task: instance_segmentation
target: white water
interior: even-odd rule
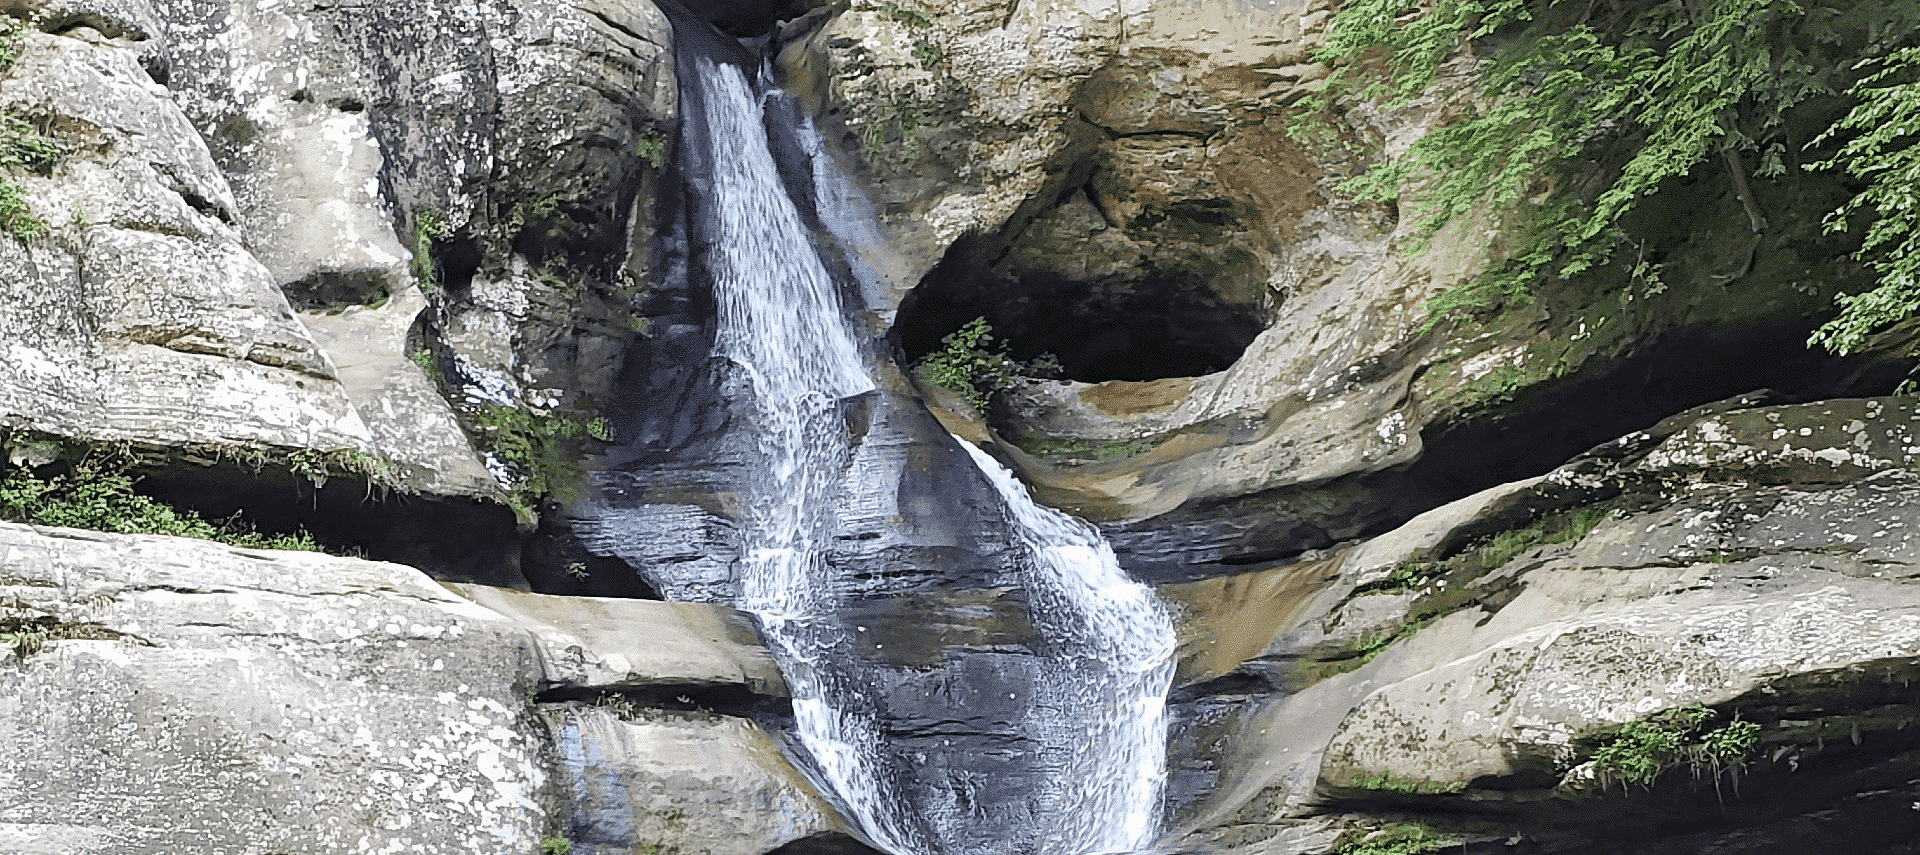
[[[831,569],[822,558],[832,497],[851,452],[838,402],[875,388],[858,339],[846,321],[833,280],[821,264],[780,179],[767,143],[762,102],[737,66],[701,59],[698,105],[714,142],[711,200],[719,212],[708,261],[719,309],[715,353],[738,367],[746,388],[732,391],[752,403],[750,477],[741,521],[740,608],[755,614],[790,686],[798,735],[833,794],[871,843],[900,855],[968,855],[1007,830],[972,828],[958,794],[930,794],[929,803],[956,805],[927,816],[910,816],[888,770],[893,760],[853,662],[853,641],[829,619],[838,605]],[[1158,831],[1166,732],[1164,698],[1171,678],[1172,628],[1165,610],[1148,589],[1126,578],[1093,527],[1033,503],[1014,476],[972,445],[966,447],[1005,505],[1004,515],[1024,557],[1019,574],[1040,639],[1041,680],[1016,726],[1045,753],[1042,780],[1028,782],[1041,822],[1024,851],[1054,855],[1125,852],[1146,847]]]

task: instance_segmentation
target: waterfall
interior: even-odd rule
[[[742,407],[741,507],[738,512],[737,607],[755,617],[790,686],[798,739],[823,787],[870,842],[897,855],[969,855],[1015,851],[1064,855],[1134,851],[1146,847],[1158,832],[1166,733],[1164,698],[1172,677],[1172,630],[1168,614],[1150,590],[1126,577],[1092,526],[1036,504],[1012,474],[971,444],[964,447],[979,471],[950,476],[983,478],[999,498],[1035,633],[1036,682],[1012,724],[1050,770],[1039,780],[1025,781],[1037,828],[988,830],[961,784],[937,793],[905,793],[856,640],[835,614],[845,604],[823,550],[831,529],[832,496],[854,450],[843,409],[847,399],[875,390],[869,344],[850,322],[834,279],[817,254],[768,144],[763,96],[738,65],[699,57],[696,79],[682,79],[683,104],[704,122],[707,203],[714,212],[698,251],[711,278],[717,315],[713,354],[723,361],[728,396]],[[908,811],[910,800],[935,809]]]

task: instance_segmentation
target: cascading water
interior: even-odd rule
[[[735,606],[754,615],[790,686],[798,739],[822,785],[872,844],[900,855],[963,855],[1016,852],[1068,855],[1127,852],[1147,847],[1158,830],[1166,730],[1163,704],[1172,674],[1172,629],[1167,613],[1149,589],[1128,579],[1092,526],[1035,504],[1011,473],[971,444],[964,448],[979,470],[946,476],[984,478],[999,501],[1015,566],[1005,575],[1026,597],[1035,641],[1021,657],[1033,680],[1006,726],[1038,756],[1030,765],[1045,772],[1022,781],[1031,828],[986,827],[1004,820],[979,807],[982,782],[957,775],[925,792],[909,792],[899,766],[928,762],[931,747],[904,761],[891,741],[884,704],[875,699],[869,651],[841,619],[848,589],[823,554],[833,523],[831,498],[856,451],[845,420],[847,401],[877,388],[868,364],[872,348],[846,319],[834,278],[817,255],[768,145],[763,98],[738,65],[698,57],[681,83],[684,109],[697,112],[707,131],[691,144],[704,144],[709,233],[694,244],[712,283],[717,316],[713,352],[725,362],[723,389],[737,407],[742,508],[736,518]]]

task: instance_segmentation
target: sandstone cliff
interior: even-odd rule
[[[1913,398],[1887,396],[1905,363],[1833,359],[1800,346],[1833,295],[1864,275],[1817,224],[1833,204],[1834,180],[1801,173],[1756,183],[1777,224],[1739,264],[1748,222],[1732,188],[1704,179],[1662,192],[1640,215],[1675,225],[1660,288],[1608,266],[1481,316],[1428,327],[1423,304],[1514,250],[1497,211],[1422,241],[1400,206],[1352,201],[1337,184],[1456,116],[1474,96],[1472,55],[1450,61],[1438,93],[1393,109],[1349,98],[1307,130],[1296,120],[1329,71],[1311,60],[1333,8],[1317,0],[967,0],[943,5],[718,3],[697,11],[773,48],[776,68],[873,224],[829,224],[896,359],[871,414],[874,477],[896,504],[852,509],[841,556],[928,587],[952,582],[975,625],[940,625],[940,644],[1005,644],[1000,593],[956,566],[993,547],[964,497],[915,494],[915,473],[955,461],[922,451],[943,428],[995,445],[1050,502],[1100,523],[1130,571],[1157,584],[1182,623],[1167,846],[1172,852],[1351,852],[1386,823],[1496,852],[1902,852],[1919,833],[1911,681],[1920,639],[1913,519],[1920,479]],[[702,334],[699,302],[655,279],[656,208],[678,125],[672,27],[648,0],[509,0],[349,3],[8,0],[0,119],[52,147],[8,172],[41,230],[0,236],[0,422],[12,470],[48,472],[112,455],[170,503],[316,534],[325,545],[399,563],[242,549],[186,539],[0,524],[1,741],[20,766],[0,775],[0,850],[26,852],[534,852],[562,838],[577,852],[855,852],[852,831],[783,753],[784,687],[744,618],[718,607],[645,601],[634,567],[693,554],[724,565],[722,548],[647,517],[673,544],[581,542],[565,523],[584,476],[636,444],[630,354],[682,350]],[[987,317],[1015,357],[1057,356],[1057,376],[1024,378],[981,411],[904,370],[972,317]],[[1597,758],[1632,727],[1696,708],[1688,746],[1740,721],[1758,726],[1737,756],[1672,751],[1673,772],[1630,782]],[[670,460],[639,502],[724,531],[725,486]],[[943,526],[888,527],[914,506]]]

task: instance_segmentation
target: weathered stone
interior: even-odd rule
[[[455,585],[453,589],[483,606],[521,622],[541,642],[544,689],[616,691],[654,687],[742,686],[759,695],[777,695],[786,692],[783,681],[747,616],[712,604],[552,596],[474,585]]]
[[[1898,751],[1902,713],[1881,706],[1867,684],[1920,667],[1920,550],[1913,535],[1920,480],[1914,471],[1910,401],[1869,399],[1729,411],[1714,407],[1623,441],[1540,479],[1509,485],[1434,511],[1339,558],[1339,579],[1280,626],[1271,645],[1237,670],[1285,686],[1289,664],[1315,646],[1360,646],[1410,629],[1418,633],[1274,703],[1244,711],[1227,742],[1217,790],[1192,807],[1183,825],[1208,840],[1241,834],[1276,835],[1328,788],[1354,799],[1381,790],[1435,793],[1463,789],[1476,801],[1569,781],[1563,795],[1607,801],[1584,761],[1606,729],[1671,708],[1700,704],[1757,718],[1768,753],[1747,774],[1768,777],[1819,753],[1825,720]],[[1441,558],[1528,515],[1611,494],[1614,511],[1573,543],[1530,547],[1479,578],[1420,583],[1397,593],[1350,594],[1359,584],[1381,584],[1383,569],[1408,558]],[[1555,822],[1514,809],[1504,815],[1530,834]],[[1840,758],[1831,774],[1880,779]],[[1620,821],[1596,806],[1593,822]],[[1409,628],[1414,613],[1440,616]],[[1767,799],[1789,798],[1767,783]]]
[[[0,845],[17,852],[99,853],[255,850],[352,853],[400,849],[441,852],[530,852],[545,827],[543,737],[526,703],[537,671],[535,646],[515,623],[450,594],[408,567],[313,554],[243,550],[200,541],[0,524],[0,581],[6,621],[39,621],[51,638],[38,651],[16,645],[0,668],[10,673],[0,692],[0,749],[12,760],[0,779]]]
[[[634,720],[623,720],[606,709],[571,704],[542,708],[561,766],[561,784],[570,817],[566,835],[580,855],[612,855],[657,848],[661,851],[695,851],[724,855],[759,855],[792,841],[828,831],[845,831],[833,811],[791,767],[767,733],[744,719],[652,712]]]

